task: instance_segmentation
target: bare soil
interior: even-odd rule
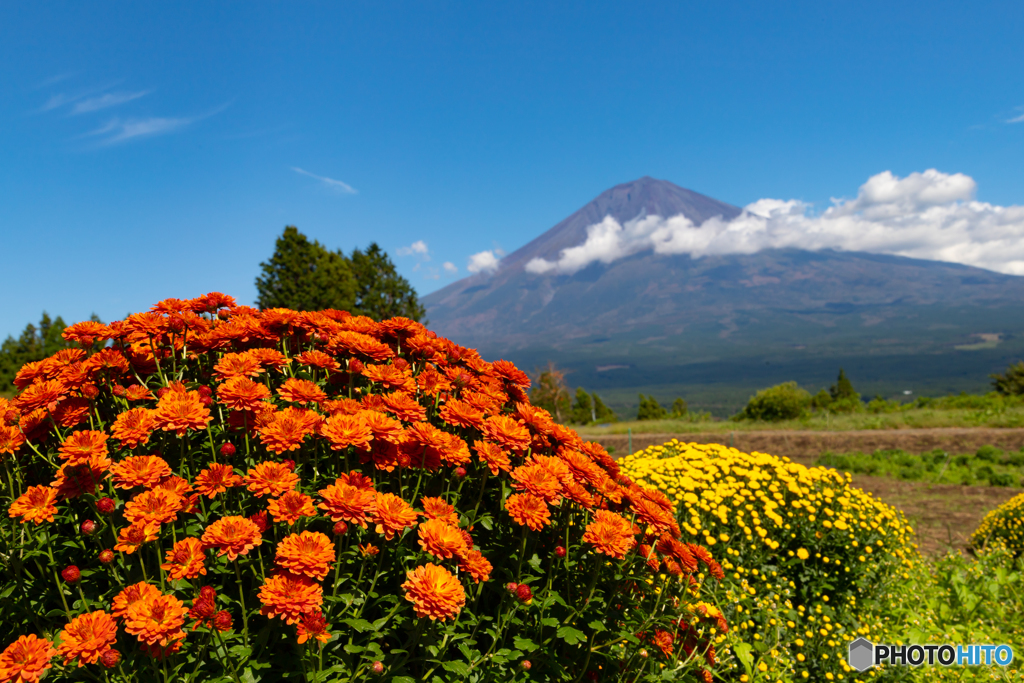
[[[824,451],[847,452],[898,448],[914,454],[939,448],[955,454],[974,452],[985,444],[1009,450],[1024,448],[1024,429],[964,428],[932,428],[928,429],[874,430],[835,432],[805,431],[753,431],[718,434],[645,434],[632,436],[633,452],[676,438],[683,442],[724,444],[746,452],[758,451],[791,458],[795,462],[810,466]],[[903,511],[917,532],[919,549],[926,555],[938,555],[950,550],[964,551],[970,536],[987,512],[1023,491],[1017,488],[933,484],[853,474],[854,485]],[[629,438],[624,435],[591,436],[619,457],[629,452]]]

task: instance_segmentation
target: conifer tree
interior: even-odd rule
[[[398,274],[394,265],[386,253],[374,242],[364,251],[357,249],[353,250],[350,261],[357,286],[353,313],[358,313],[379,320],[400,316],[425,323],[425,309],[419,302],[415,291],[407,280]]]
[[[356,300],[356,284],[350,263],[341,251],[330,251],[317,241],[311,241],[294,226],[287,226],[281,236],[276,240],[274,253],[268,262],[261,263],[262,276],[257,277],[256,284],[258,295],[256,303],[261,309],[282,307],[300,311],[312,311],[330,308],[352,311]]]
[[[0,347],[0,393],[14,392],[13,381],[18,370],[26,363],[41,360],[70,345],[60,336],[66,326],[60,315],[54,320],[44,311],[38,326],[29,323],[17,339],[9,335]]]

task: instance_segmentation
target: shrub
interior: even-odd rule
[[[527,400],[528,377],[505,360],[492,363],[402,317],[378,322],[337,311],[254,310],[212,293],[190,301],[172,300],[113,324],[78,323],[63,334],[77,345],[18,372],[19,396],[0,405],[0,449],[7,514],[0,525],[0,613],[3,617],[1,677],[31,680],[46,667],[55,680],[102,679],[113,666],[119,680],[361,680],[384,673],[393,681],[513,681],[571,681],[585,675],[655,681],[698,675],[709,680],[715,654],[708,642],[727,626],[709,597],[721,568],[703,547],[680,543],[671,500],[631,482],[602,448],[558,424]]]
[[[744,418],[765,421],[779,421],[798,418],[802,416],[810,404],[810,395],[804,390],[799,388],[796,382],[788,382],[770,388],[758,391],[750,400],[742,413]]]
[[[998,461],[1002,458],[1003,452],[1001,449],[990,445],[984,445],[977,450],[975,457],[981,460],[994,463]]]
[[[1020,361],[1010,365],[1003,374],[994,374],[990,375],[994,389],[1000,394],[1010,396],[1017,396],[1024,395],[1024,362]]]
[[[668,417],[668,411],[661,406],[654,396],[645,396],[639,393],[639,403],[637,420],[653,420],[664,419]]]
[[[866,625],[859,617],[859,605],[869,597],[892,591],[907,569],[919,557],[911,540],[912,531],[901,513],[851,485],[849,477],[827,468],[808,468],[786,459],[760,453],[749,454],[719,445],[684,444],[674,440],[621,459],[623,471],[644,485],[657,486],[679,505],[679,522],[685,534],[719,550],[726,573],[725,587],[732,630],[720,639],[730,653],[722,656],[723,677],[762,676],[772,680],[829,680],[847,675],[846,650],[849,641],[860,635],[871,638],[879,624]]]
[[[975,549],[987,547],[995,542],[1002,542],[1015,557],[1024,556],[1024,493],[1016,496],[992,511],[988,512],[970,538],[970,544]]]

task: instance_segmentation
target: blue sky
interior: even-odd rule
[[[147,308],[160,299],[222,290],[250,304],[258,267],[287,223],[331,247],[350,249],[377,240],[422,294],[466,275],[469,256],[486,250],[518,248],[614,184],[650,174],[742,207],[763,198],[802,201],[821,211],[833,197],[855,197],[868,178],[888,170],[900,178],[932,168],[973,178],[977,200],[999,206],[1024,205],[1024,14],[1018,3],[888,2],[667,3],[309,3],[5,3],[0,8],[0,231],[5,265],[0,271],[0,336],[16,333],[45,309],[72,322],[96,312],[105,320]],[[422,240],[427,255],[407,249]]]

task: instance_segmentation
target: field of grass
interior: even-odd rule
[[[903,480],[918,481],[934,484],[948,484],[1017,487],[1024,486],[1024,451],[1006,451],[986,445],[973,454],[952,454],[939,449],[920,454],[912,454],[900,449],[877,450],[871,453],[840,453],[826,452],[819,457],[815,464],[855,474],[890,477]]]

